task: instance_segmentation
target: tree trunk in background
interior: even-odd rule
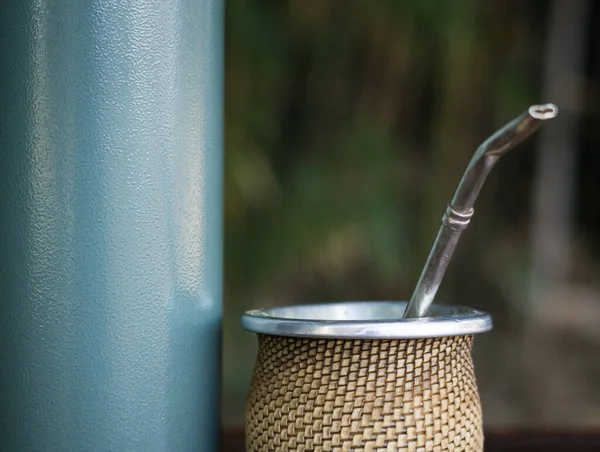
[[[554,102],[560,109],[558,120],[540,130],[540,144],[533,190],[532,263],[532,275],[530,283],[530,309],[534,311],[543,301],[545,294],[552,292],[554,286],[565,283],[570,269],[573,214],[573,199],[578,116],[581,112],[581,96],[587,28],[587,18],[590,7],[588,0],[554,0],[549,17],[545,67],[543,77],[542,102]]]
[[[569,285],[573,228],[573,198],[575,174],[575,155],[577,148],[577,124],[581,109],[581,99],[588,17],[591,3],[587,0],[554,0],[550,13],[541,102],[553,102],[559,107],[560,113],[556,121],[541,129],[540,144],[533,190],[533,222],[531,234],[532,248],[532,263],[528,303],[524,304],[526,324],[522,345],[523,396],[527,400],[525,418],[546,425],[578,425],[585,416],[584,408],[589,397],[580,368],[572,363],[572,351],[565,343],[565,327],[570,313],[578,311],[579,307],[573,287]],[[551,302],[558,292],[564,294],[559,303]],[[579,414],[564,407],[581,407]]]

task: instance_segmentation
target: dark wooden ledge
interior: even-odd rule
[[[490,431],[486,432],[485,452],[575,452],[600,452],[600,430],[595,432],[572,432],[538,431]],[[226,429],[222,438],[223,452],[245,452],[243,429]]]

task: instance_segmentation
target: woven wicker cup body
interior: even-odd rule
[[[405,306],[404,302],[362,302],[312,306],[308,305],[249,312],[243,319],[244,327],[258,334],[259,350],[247,400],[246,417],[246,448],[247,452],[293,451],[483,451],[482,413],[471,352],[474,334],[491,329],[491,321],[487,314],[465,308],[443,307],[438,316],[416,321],[400,320]]]

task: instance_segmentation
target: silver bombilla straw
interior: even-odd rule
[[[468,225],[474,212],[473,206],[487,176],[499,158],[517,145],[539,128],[545,120],[554,118],[558,113],[558,108],[552,104],[530,106],[528,111],[519,116],[492,135],[478,148],[467,167],[452,199],[444,213],[439,231],[419,280],[404,314],[404,318],[417,318],[426,316],[429,308],[433,302],[455,248],[462,232]]]

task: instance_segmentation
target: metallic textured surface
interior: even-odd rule
[[[271,335],[299,337],[347,339],[411,339],[473,334],[489,331],[492,327],[492,320],[489,314],[469,308],[459,306],[437,305],[432,307],[430,317],[415,319],[401,319],[408,303],[396,301],[369,301],[365,302],[340,302],[321,304],[296,305],[247,311],[242,318],[242,326],[249,331]]]
[[[500,157],[520,143],[534,132],[547,120],[555,118],[558,113],[558,108],[552,104],[530,106],[528,110],[504,126],[485,141],[476,151],[466,169],[450,203],[445,211],[439,231],[404,315],[406,319],[424,317],[428,315],[428,311],[434,300],[462,231],[467,227],[474,212],[473,207],[481,189],[489,173]]]
[[[219,415],[222,234],[222,4],[220,0],[106,0],[102,1],[8,0],[0,12],[0,89],[0,194],[0,448],[1,452],[188,451],[210,452],[218,449]]]
[[[304,339],[259,335],[259,353],[247,401],[246,422],[246,451],[251,452],[277,451],[318,452],[332,451],[377,452],[421,451],[426,452],[458,451],[479,452],[483,450],[482,414],[471,354],[473,336],[412,340],[346,340]]]

